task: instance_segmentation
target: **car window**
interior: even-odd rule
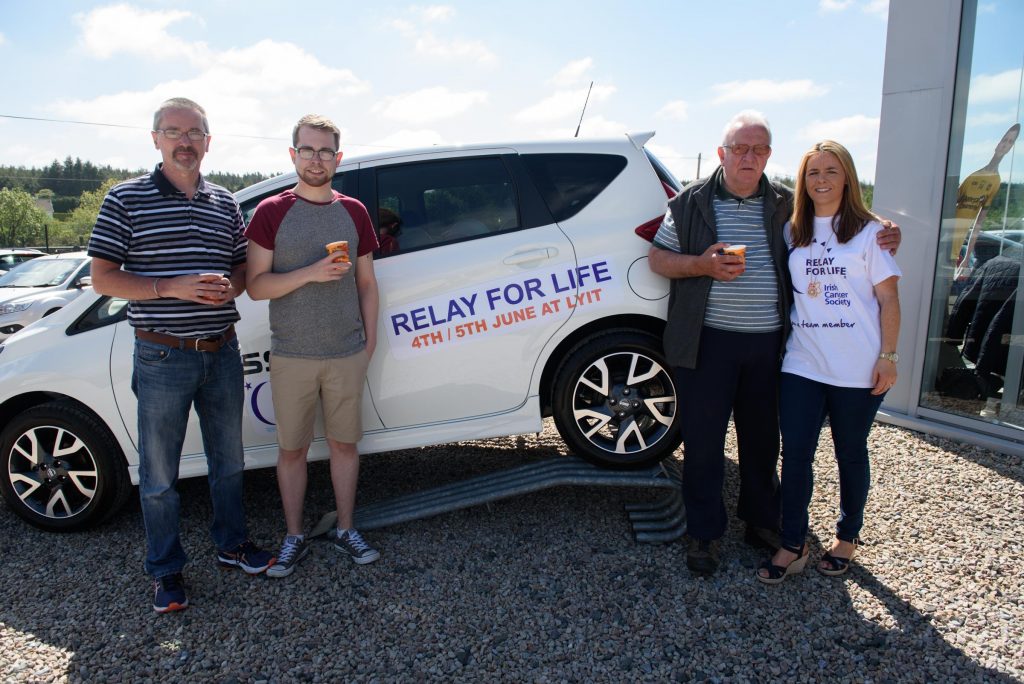
[[[279,194],[285,190],[294,187],[294,183],[288,183],[267,191],[259,196],[251,198],[240,204],[240,208],[245,225],[248,225],[256,208],[261,201],[269,197]],[[346,176],[352,176],[343,172],[337,172],[334,177],[332,183],[332,187],[339,192],[349,195],[354,195]]]
[[[68,278],[71,273],[83,263],[83,259],[36,259],[21,263],[13,268],[0,278],[0,287],[43,287],[59,285]]]
[[[67,329],[67,335],[73,335],[89,331],[125,320],[127,316],[127,299],[105,296],[99,299]]]
[[[564,221],[577,214],[610,184],[626,166],[626,158],[618,155],[565,153],[561,154],[526,154],[521,156],[543,198],[556,221]]]
[[[460,159],[377,168],[377,223],[381,246],[376,258],[517,230],[521,226],[514,185],[507,168],[499,157],[474,157]],[[397,226],[397,230],[388,230],[388,224]]]

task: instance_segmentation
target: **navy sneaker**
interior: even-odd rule
[[[153,609],[158,613],[164,613],[183,610],[188,607],[188,599],[183,584],[183,578],[181,573],[175,573],[163,577],[157,578],[154,583],[154,590]]]
[[[275,563],[275,557],[269,552],[262,550],[250,541],[246,540],[230,551],[218,550],[217,559],[220,566],[227,568],[236,567],[251,575],[262,573]]]

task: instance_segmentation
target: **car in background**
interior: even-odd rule
[[[28,248],[18,248],[14,249],[0,249],[0,274],[5,273],[15,266],[26,261],[45,255],[46,253],[39,250]]]
[[[84,252],[42,256],[19,264],[0,277],[0,341],[4,340],[32,323],[52,314],[80,295],[85,287],[91,285],[90,274],[91,258]]]
[[[644,147],[653,133],[610,139],[470,145],[387,152],[345,159],[333,179],[334,188],[365,203],[376,228],[400,225],[388,250],[373,261],[380,292],[377,344],[364,387],[362,454],[474,439],[539,432],[550,415],[571,452],[603,467],[624,468],[650,465],[673,454],[680,441],[680,417],[672,371],[661,350],[670,284],[647,267],[648,235],[661,223],[667,199],[679,190],[679,182]],[[131,388],[133,333],[126,320],[126,301],[86,290],[76,301],[0,344],[0,492],[14,512],[32,524],[51,530],[83,529],[116,511],[138,479],[136,400]],[[267,302],[237,298],[241,321],[236,324],[245,378],[243,434],[246,468],[274,466],[277,459],[276,428],[269,386],[270,344]],[[184,478],[208,473],[197,419],[192,413],[178,470]],[[248,187],[235,195],[247,219],[261,200],[295,185],[294,172]],[[310,459],[327,458],[322,421],[318,418]]]

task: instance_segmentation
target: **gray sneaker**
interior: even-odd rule
[[[280,578],[290,575],[298,564],[309,553],[309,543],[303,538],[287,535],[282,545],[275,564],[268,568],[266,574],[270,577]]]
[[[380,558],[380,553],[369,545],[365,541],[357,530],[353,529],[342,532],[336,529],[334,533],[333,542],[334,546],[340,551],[349,555],[354,563],[362,565],[372,563]]]

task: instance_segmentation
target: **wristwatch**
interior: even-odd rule
[[[895,352],[881,352],[878,358],[889,361],[895,364],[897,364],[899,360],[899,355]]]

